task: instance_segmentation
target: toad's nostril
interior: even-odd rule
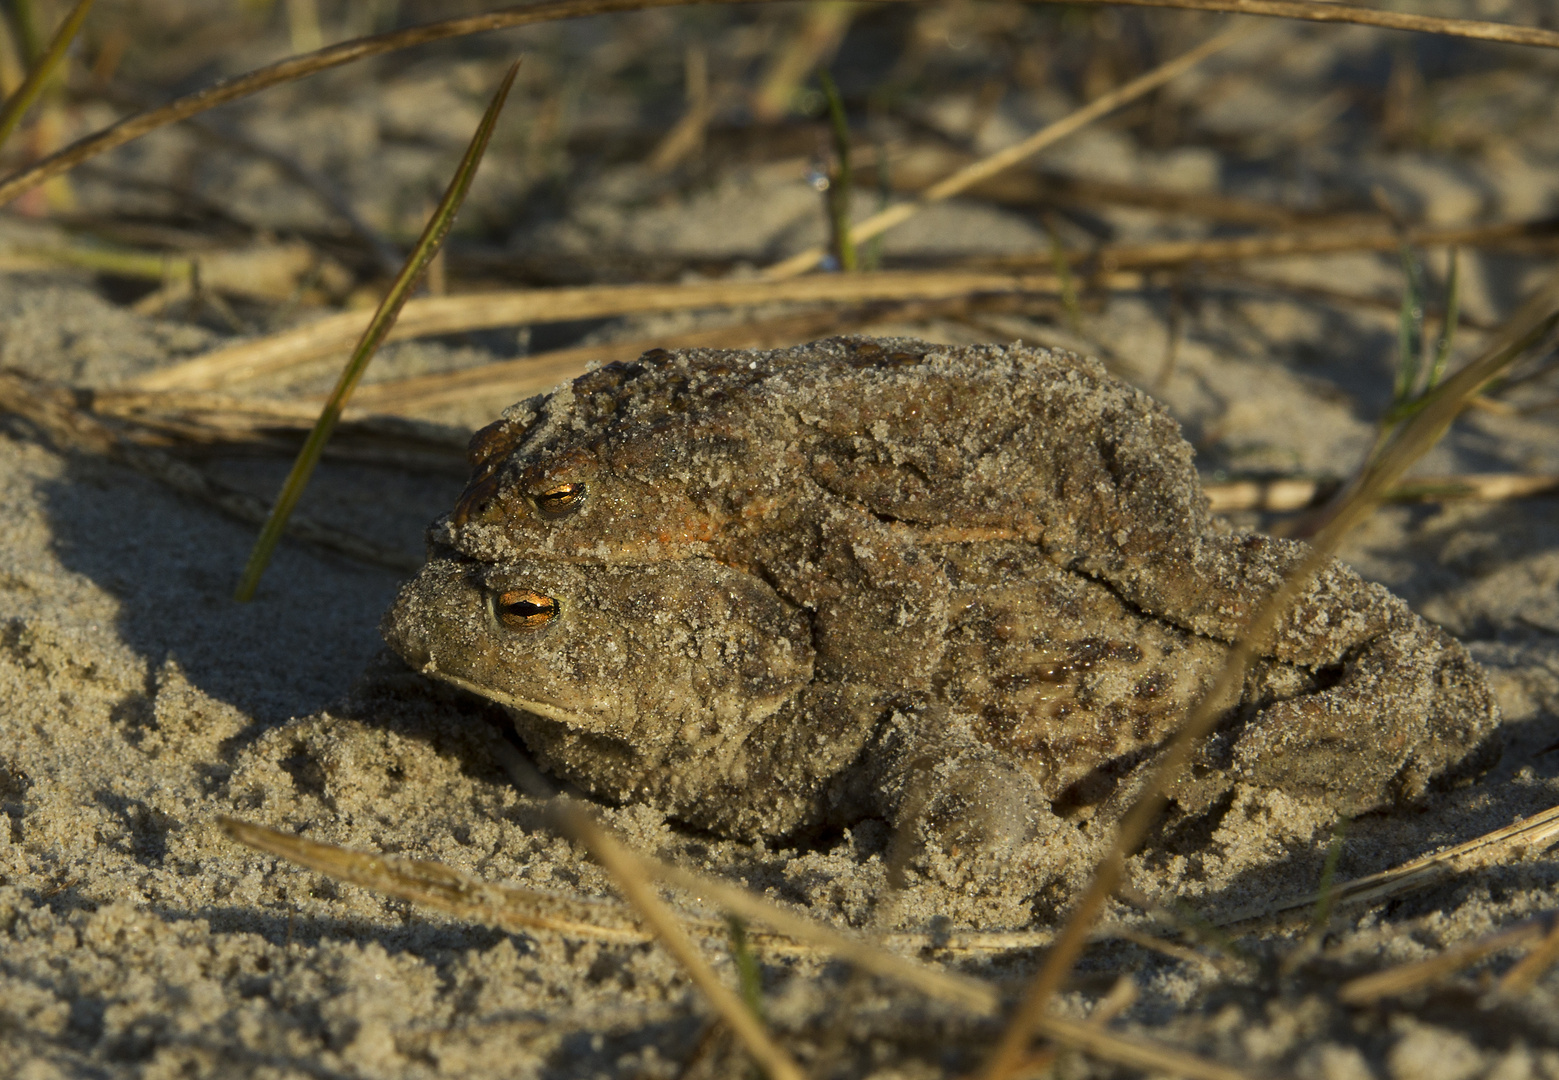
[[[427,633],[413,616],[404,594],[384,617],[379,630],[383,639],[410,667],[421,671],[431,659]]]

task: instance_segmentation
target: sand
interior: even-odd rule
[[[214,824],[224,814],[352,847],[436,861],[478,877],[595,898],[614,896],[609,878],[551,824],[546,799],[524,794],[503,764],[515,751],[496,708],[413,676],[382,648],[376,629],[401,575],[285,543],[253,604],[229,599],[255,531],[115,463],[54,449],[16,418],[0,416],[0,1022],[0,1074],[11,1077],[650,1077],[746,1075],[747,1065],[686,978],[660,949],[475,927],[236,846]],[[1338,1004],[1335,987],[1350,977],[1421,957],[1559,907],[1559,858],[1535,850],[1338,916],[1317,955],[1287,967],[1306,926],[1238,932],[1234,943],[1253,963],[1231,972],[1116,941],[1091,948],[1059,1007],[1080,1017],[1126,974],[1137,992],[1114,1026],[1237,1066],[1318,1080],[1559,1077],[1559,974],[1512,1001],[1489,992],[1515,955],[1503,952],[1431,988],[1361,1008]],[[1394,313],[1229,288],[1209,290],[1187,322],[1172,375],[1163,383],[1166,296],[1123,296],[1088,314],[1082,337],[1059,321],[1018,316],[867,328],[953,341],[1014,339],[1076,345],[1157,394],[1184,425],[1206,476],[1260,470],[1345,475],[1357,461],[1389,396]],[[1421,806],[1353,821],[1342,836],[1338,877],[1370,874],[1559,804],[1559,522],[1552,499],[1387,507],[1349,541],[1344,558],[1461,638],[1489,672],[1504,714],[1498,765]],[[599,809],[636,849],[744,884],[817,919],[855,929],[1052,929],[1088,868],[1038,896],[1011,878],[955,894],[923,879],[896,893],[885,873],[886,828],[875,821],[800,849],[724,842],[684,830],[645,806]],[[627,165],[602,169],[576,202],[512,232],[514,250],[564,256],[608,239],[628,255],[756,259],[818,240],[821,225],[798,172],[753,166],[673,198],[642,197],[658,181]],[[819,957],[764,959],[766,1019],[814,1076],[949,1076],[975,1068],[1000,1026]],[[38,271],[0,276],[0,363],[76,385],[111,386],[227,340],[210,318],[136,316],[86,273]],[[1219,819],[1157,838],[1130,865],[1134,888],[1212,918],[1316,888],[1335,829],[1331,815],[1273,794],[1245,790]],[[1543,212],[1556,152],[1538,134],[1519,146],[1522,169],[1419,151],[1309,162],[1352,185],[1381,184],[1428,221]],[[412,554],[424,525],[454,502],[458,475],[328,463],[305,504],[310,513]],[[1470,412],[1422,464],[1421,472],[1559,471],[1559,420],[1552,409],[1520,417]],[[1297,30],[1191,78],[1251,79],[1252,64],[1278,53],[1288,66],[1267,81],[1278,102],[1326,83],[1329,62],[1378,60],[1395,40],[1365,31]],[[1088,175],[1217,187],[1222,166],[1210,150],[1183,160],[1101,130],[1046,163]],[[900,250],[987,253],[1045,244],[1043,229],[1015,210],[955,202],[899,240]],[[1391,254],[1288,261],[1254,270],[1390,296],[1401,282]],[[1466,254],[1468,311],[1487,319],[1509,309],[1542,262]],[[385,371],[432,370],[514,355],[513,334],[398,347]],[[925,959],[1017,989],[1037,950],[929,951]],[[262,218],[315,213],[275,202],[236,166],[210,166],[206,190]],[[287,467],[284,458],[231,455],[206,463],[227,481],[269,498]],[[381,217],[403,175],[438,171],[407,150],[387,169],[343,177]],[[318,130],[322,103],[289,91],[245,123],[273,133]],[[1206,122],[1230,138],[1272,120],[1257,95],[1230,94]],[[471,119],[436,116],[439,98],[407,91],[376,103],[410,127]],[[650,318],[573,329],[598,339],[642,337],[688,323]],[[475,400],[437,414],[452,427],[475,428],[505,403]],[[1061,1077],[1115,1075],[1116,1068],[1067,1050],[1055,1066]],[[351,127],[330,154],[373,155],[373,139]],[[322,367],[256,393],[316,388],[332,376]],[[1026,132],[1046,108],[1043,97],[1000,118]],[[1117,901],[1104,921],[1151,929],[1148,915]],[[1127,235],[1163,235],[1137,211],[1111,219]],[[442,77],[479,83],[497,62],[483,57]],[[1304,185],[1256,179],[1244,193],[1291,196]],[[728,948],[712,941],[710,959],[732,977]]]

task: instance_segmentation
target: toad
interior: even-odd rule
[[[686,823],[736,837],[784,837],[879,816],[943,848],[996,837],[1043,835],[1063,815],[1102,805],[1161,748],[1217,674],[1246,621],[1306,554],[1303,544],[1221,528],[1208,512],[1185,440],[1163,408],[1086,358],[1018,345],[948,348],[906,339],[839,338],[781,351],[655,350],[514,406],[472,440],[473,477],[453,512],[430,530],[430,559],[385,618],[385,638],[413,667],[510,707],[517,729],[544,766],[606,801],[645,800]],[[1175,798],[1196,813],[1238,784],[1277,788],[1351,814],[1421,798],[1435,778],[1476,764],[1499,715],[1482,673],[1458,643],[1334,559],[1311,583],[1269,640]]]

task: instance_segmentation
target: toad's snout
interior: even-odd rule
[[[415,617],[415,613],[422,605],[423,598],[418,589],[420,579],[415,579],[403,587],[396,600],[381,622],[380,632],[386,643],[412,668],[422,670],[431,659],[427,621]]]
[[[483,625],[483,593],[469,580],[468,569],[454,560],[430,560],[416,576],[402,587],[394,603],[383,619],[380,629],[385,642],[414,669],[425,671],[446,666],[453,648],[480,636]]]

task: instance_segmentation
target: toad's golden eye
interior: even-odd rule
[[[542,515],[551,518],[561,518],[578,510],[584,501],[586,485],[565,483],[555,486],[544,491],[535,496],[535,502]]]
[[[540,628],[559,614],[559,606],[555,599],[530,590],[506,590],[496,597],[495,610],[498,618],[507,628],[524,630]]]

